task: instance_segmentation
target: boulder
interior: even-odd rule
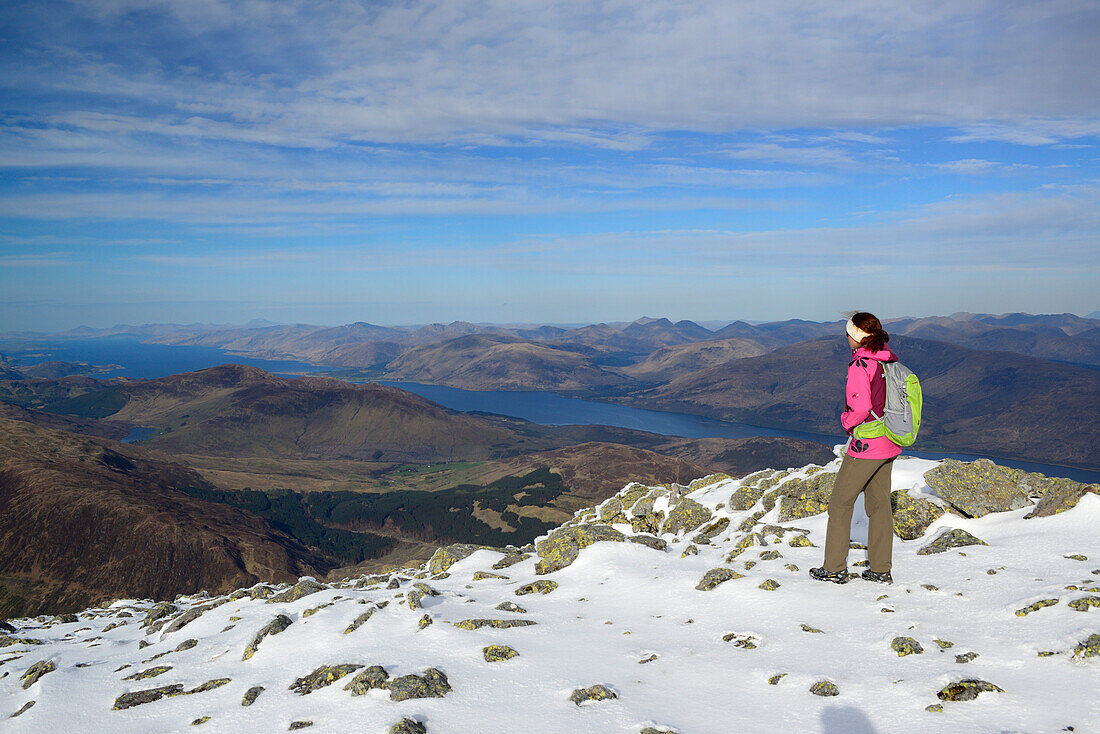
[[[1068,602],[1068,606],[1076,611],[1086,612],[1091,608],[1100,608],[1100,596],[1086,596]]]
[[[1034,482],[1037,487],[1040,497],[1034,509],[1026,515],[1025,519],[1050,516],[1073,508],[1086,493],[1100,494],[1100,484],[1085,484],[1062,478],[1043,477]]]
[[[628,535],[627,540],[634,543],[643,545],[658,551],[665,551],[667,548],[667,541],[648,534]]]
[[[694,491],[732,478],[727,474],[721,473],[717,473],[693,480],[689,483],[688,487],[689,493]]]
[[[280,633],[286,629],[292,624],[292,620],[287,616],[280,614],[260,630],[253,639],[246,647],[243,654],[242,660],[248,660],[254,655],[260,643],[266,636]]]
[[[981,692],[1004,692],[1001,688],[989,682],[977,679],[965,679],[946,686],[937,693],[938,698],[943,701],[968,701],[976,699]]]
[[[242,697],[241,705],[246,707],[252,705],[259,696],[262,693],[266,690],[264,686],[257,685],[249,688]]]
[[[826,697],[833,697],[839,695],[839,689],[833,682],[826,680],[821,680],[813,684],[809,690],[814,695]]]
[[[20,678],[23,689],[28,689],[42,677],[47,674],[56,670],[56,664],[52,661],[47,661],[43,660],[35,663],[28,668]]]
[[[515,588],[514,595],[524,595],[536,593],[541,594],[548,594],[558,588],[557,582],[552,580],[540,580]]]
[[[155,604],[147,611],[146,615],[141,624],[142,627],[149,627],[155,622],[178,612],[179,608],[174,604],[170,602],[160,602]]]
[[[519,654],[514,649],[506,645],[490,645],[483,648],[483,655],[486,662],[499,662],[507,660],[517,656]]]
[[[500,570],[516,564],[530,557],[529,554],[513,552],[508,552],[505,557],[492,564],[491,569]]]
[[[973,462],[963,462],[946,458],[938,465],[924,474],[924,479],[937,495],[966,517],[975,518],[994,512],[1001,512],[1023,508],[1030,504],[1029,493],[1033,488],[1026,481],[1027,473],[998,466],[988,459],[979,459]]]
[[[372,665],[356,675],[343,689],[350,691],[352,696],[364,695],[370,690],[378,689],[383,690],[389,687],[389,676],[386,670],[381,665]]]
[[[681,498],[671,510],[661,529],[662,533],[677,534],[694,530],[711,519],[712,513],[709,509],[695,501],[688,498]]]
[[[776,491],[780,496],[779,503],[780,509],[778,517],[779,522],[787,522],[827,512],[829,500],[836,478],[836,472],[823,472],[806,479],[789,480]]]
[[[428,668],[421,677],[413,674],[398,677],[390,682],[389,687],[391,700],[398,701],[420,698],[442,697],[452,690],[447,678],[442,672],[435,668]]]
[[[733,579],[743,578],[743,574],[728,568],[719,567],[709,570],[695,587],[697,590],[706,591],[711,590],[720,584]]]
[[[1100,657],[1100,634],[1093,633],[1074,648],[1073,657],[1074,661],[1083,662],[1089,658]]]
[[[579,688],[574,690],[568,699],[573,702],[578,706],[587,701],[601,701],[619,698],[617,694],[605,685],[601,684],[597,684],[586,688]]]
[[[288,688],[303,696],[321,688],[327,687],[346,675],[362,667],[360,664],[342,664],[332,666],[324,665],[316,669],[307,675],[296,679]]]
[[[141,671],[132,674],[123,678],[123,680],[142,680],[156,677],[172,670],[172,666],[163,665],[165,666],[157,666]]]
[[[421,722],[407,717],[390,727],[389,734],[427,734],[426,726]]]
[[[310,577],[303,577],[299,582],[292,587],[268,599],[266,603],[282,603],[291,602],[309,595],[326,589],[327,587],[319,583],[314,579]]]
[[[117,697],[113,705],[113,710],[122,710],[159,700],[165,697],[184,695],[182,684],[173,684],[167,686],[125,693]]]
[[[538,624],[534,621],[525,619],[510,619],[506,620],[490,619],[468,619],[453,623],[454,627],[467,630],[476,630],[484,627],[499,628],[507,628],[527,626]]]
[[[923,535],[929,526],[945,513],[945,509],[923,498],[912,497],[906,490],[896,490],[891,493],[895,535],[904,540],[913,540]]]
[[[432,575],[446,571],[455,563],[471,555],[478,550],[486,549],[495,550],[489,546],[462,543],[458,543],[438,548],[429,561],[428,570]]]
[[[1040,600],[1015,611],[1015,615],[1019,617],[1023,617],[1045,607],[1057,605],[1059,601],[1057,598]]]
[[[989,545],[986,542],[961,529],[951,529],[942,534],[929,544],[918,550],[918,555],[925,555],[941,553],[953,548],[975,545]]]
[[[503,601],[494,608],[498,610],[507,611],[518,613],[526,613],[526,610],[513,602],[509,601]]]
[[[758,502],[766,492],[788,476],[789,472],[785,471],[776,472],[772,470],[763,470],[748,476],[741,480],[741,486],[731,496],[728,503],[729,510],[739,511],[748,510]]]
[[[349,634],[353,632],[357,629],[364,623],[369,620],[374,613],[380,608],[373,605],[353,620],[344,631],[344,634]]]
[[[902,657],[915,654],[923,654],[924,650],[918,641],[910,637],[898,636],[891,641],[891,648],[897,653],[898,657]]]
[[[536,551],[540,559],[535,568],[536,574],[546,574],[567,567],[578,557],[580,550],[596,542],[605,541],[623,542],[626,536],[610,527],[599,525],[590,525],[561,528],[550,533],[550,535],[536,544]]]

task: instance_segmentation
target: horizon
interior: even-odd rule
[[[887,318],[922,312],[1096,313],[1100,240],[1100,76],[1094,72],[1100,5],[1079,0],[1052,5],[1017,2],[978,7],[893,2],[864,7],[825,2],[755,4],[651,2],[637,7],[597,4],[573,8],[532,1],[491,10],[469,0],[434,6],[419,0],[395,6],[349,0],[327,5],[259,0],[246,6],[154,0],[88,4],[12,2],[1,8],[0,199],[0,331],[57,331],[88,324],[240,321],[240,312],[280,323],[581,323],[590,313],[609,323],[648,311],[704,322],[732,312],[746,320],[824,318],[859,306]]]

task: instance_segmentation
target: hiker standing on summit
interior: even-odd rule
[[[891,583],[893,520],[891,502],[891,473],[893,460],[901,453],[901,447],[885,434],[870,438],[858,438],[853,433],[859,425],[883,416],[886,403],[886,382],[883,363],[898,361],[887,345],[889,337],[876,316],[859,311],[849,318],[846,328],[851,354],[845,391],[845,409],[841,416],[841,423],[850,436],[828,505],[828,522],[823,566],[811,569],[810,574],[814,579],[843,583],[848,581],[847,559],[850,543],[851,520],[855,501],[862,491],[869,523],[868,538],[869,567],[861,576],[872,581]]]

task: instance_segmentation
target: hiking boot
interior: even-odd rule
[[[867,569],[862,572],[861,577],[866,580],[882,583],[891,584],[893,583],[892,575],[889,571],[881,573]]]
[[[828,572],[822,567],[810,568],[809,573],[813,579],[823,581],[827,581],[839,584],[847,583],[849,579],[849,575],[846,569],[841,572]]]

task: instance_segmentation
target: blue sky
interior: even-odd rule
[[[8,0],[0,18],[0,331],[172,321],[242,323],[258,316],[281,322],[408,324],[451,320],[578,323],[656,316],[696,319],[831,319],[858,307],[886,316],[1012,311],[1088,313],[1100,309],[1100,5],[1094,2],[639,2],[334,1]]]

